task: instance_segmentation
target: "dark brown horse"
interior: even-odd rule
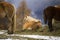
[[[49,30],[52,31],[53,31],[52,22],[53,17],[55,20],[60,21],[60,7],[58,6],[54,7],[56,6],[50,6],[44,9],[44,19],[45,25],[48,21]]]
[[[13,33],[14,21],[14,19],[15,9],[13,5],[7,2],[0,2],[0,25],[1,27],[6,27],[4,28],[8,30],[8,33]],[[4,25],[5,26],[3,26],[3,25]]]

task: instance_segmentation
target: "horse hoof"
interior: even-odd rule
[[[42,32],[43,32],[43,30],[39,31]]]
[[[13,32],[9,32],[8,34],[13,34]]]
[[[8,29],[8,34],[13,34],[13,31],[9,31]]]
[[[49,31],[51,32],[55,31],[53,30],[53,29]]]

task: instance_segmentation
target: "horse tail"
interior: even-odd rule
[[[47,20],[46,9],[44,9],[44,14],[43,12],[44,16],[44,23],[47,24]]]

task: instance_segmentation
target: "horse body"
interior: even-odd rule
[[[52,6],[50,6],[45,9],[44,10],[44,18],[45,24],[46,24],[48,20],[48,25],[51,32],[53,30],[52,23],[52,19],[54,19],[58,21],[60,21],[60,17],[59,19],[60,15],[60,8],[58,7]]]
[[[60,21],[60,8],[56,7],[55,9],[56,11],[55,12],[54,19],[58,21]]]
[[[30,16],[28,16],[24,18],[25,23],[23,25],[23,30],[36,30],[42,26],[42,25],[41,21]]]
[[[7,2],[0,2],[0,25],[5,25],[3,26],[6,30],[7,27],[8,33],[13,33],[13,28],[14,24],[13,26],[14,22],[14,19],[13,21],[14,17],[14,12],[15,10],[14,5],[11,4]]]

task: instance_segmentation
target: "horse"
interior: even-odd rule
[[[25,21],[23,25],[23,30],[31,30],[35,31],[41,27],[42,27],[42,25],[41,21],[30,16],[28,16],[24,18],[24,22]]]
[[[30,22],[25,22],[23,25],[23,29],[24,31],[27,30],[37,31],[37,29],[39,29],[42,25],[39,20],[38,22],[32,21],[28,21]]]
[[[44,9],[44,14],[43,12],[44,16],[44,21],[46,25],[47,23],[48,21],[49,31],[52,32],[54,30],[52,26],[52,19],[57,20],[55,21],[60,21],[60,8],[57,4],[56,6],[48,6],[48,7]]]
[[[6,27],[4,29],[8,30],[8,34],[12,34],[13,32],[14,20],[15,9],[14,5],[7,2],[0,2],[0,26],[3,25],[5,25],[1,27]]]

